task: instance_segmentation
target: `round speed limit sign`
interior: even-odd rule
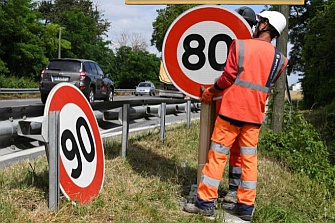
[[[204,5],[195,7],[181,14],[171,25],[165,35],[162,52],[162,56],[164,67],[169,78],[174,85],[181,91],[192,98],[199,99],[201,94],[200,87],[204,86],[205,88],[210,87],[221,74],[225,65],[230,45],[234,39],[250,39],[252,36],[251,30],[247,22],[237,12],[215,5]]]
[[[59,111],[59,134],[58,143],[59,141],[60,161],[59,165],[60,173],[60,186],[64,195],[69,199],[80,204],[84,204],[94,199],[101,191],[104,179],[105,166],[103,145],[98,124],[93,111],[90,105],[81,91],[76,87],[68,83],[62,83],[55,86],[50,93],[45,106],[45,115],[53,111]]]

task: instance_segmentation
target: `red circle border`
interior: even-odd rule
[[[48,115],[52,111],[60,111],[66,104],[70,103],[74,103],[83,110],[89,122],[92,129],[96,147],[97,161],[96,172],[91,184],[84,188],[80,187],[75,184],[67,173],[61,158],[60,161],[60,183],[64,193],[73,201],[84,204],[92,200],[96,196],[98,195],[102,187],[104,176],[105,167],[104,160],[104,154],[102,141],[96,119],[90,105],[84,96],[75,86],[68,85],[64,85],[56,89],[50,100]]]
[[[222,7],[209,6],[203,7],[196,7],[184,13],[181,17],[176,19],[175,23],[171,27],[165,37],[163,47],[163,64],[170,79],[177,88],[192,98],[199,99],[201,94],[200,87],[203,86],[206,88],[211,86],[211,84],[200,84],[189,79],[180,68],[177,56],[177,49],[180,38],[187,29],[197,23],[207,21],[213,21],[221,23],[227,26],[231,29],[238,39],[251,39],[251,33],[247,25],[240,19],[238,14],[230,11]]]

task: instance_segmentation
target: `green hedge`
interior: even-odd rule
[[[335,195],[335,168],[333,164],[331,164],[329,151],[320,138],[313,125],[306,121],[302,114],[292,114],[292,118],[291,122],[286,121],[282,134],[275,134],[270,130],[266,128],[263,128],[260,138],[259,147],[260,152],[281,162],[287,168],[294,172],[302,172],[308,175],[310,178],[315,179],[324,184],[329,188],[331,193]]]
[[[38,88],[38,83],[32,79],[30,78],[23,78],[25,77],[18,78],[13,76],[7,77],[4,75],[0,75],[0,88]]]

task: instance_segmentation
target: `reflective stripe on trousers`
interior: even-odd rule
[[[230,150],[229,167],[229,190],[237,191],[238,187],[240,183],[241,173],[242,173],[241,166],[240,148],[239,147],[237,139],[233,144]]]
[[[208,201],[213,201],[218,198],[218,189],[228,157],[229,152],[236,138],[241,150],[241,168],[242,166],[241,182],[237,192],[238,199],[238,203],[249,205],[253,205],[255,201],[256,195],[257,171],[257,146],[260,127],[250,124],[246,124],[241,127],[237,127],[222,119],[219,116],[216,121],[212,137],[212,141],[208,156],[208,161],[202,171],[202,175],[198,190],[198,197],[203,200]]]

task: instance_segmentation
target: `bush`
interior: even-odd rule
[[[36,88],[38,87],[38,83],[32,79],[30,78],[23,78],[25,77],[18,78],[13,76],[9,76],[9,77],[4,75],[0,75],[0,88]]]
[[[326,106],[318,108],[317,110],[311,110],[307,113],[304,115],[306,119],[314,125],[322,140],[327,146],[331,155],[331,160],[332,164],[335,164],[335,149],[334,151],[335,145],[335,103],[333,103]]]
[[[269,157],[272,157],[279,161],[292,171],[297,172],[304,173],[313,179],[315,179],[324,184],[330,189],[333,194],[335,194],[335,184],[334,180],[335,174],[335,167],[329,162],[330,155],[328,149],[323,143],[313,125],[307,122],[302,114],[292,114],[292,118],[291,122],[287,122],[281,134],[275,134],[268,129],[263,129],[260,139],[259,146],[260,151]]]

